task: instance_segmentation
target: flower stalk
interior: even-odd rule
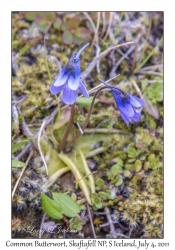
[[[106,86],[101,88],[95,93],[95,94],[92,100],[92,102],[87,116],[85,121],[81,127],[82,129],[83,132],[84,130],[87,126],[91,115],[92,113],[95,101],[96,98],[99,93],[104,89],[108,88],[110,88]],[[77,132],[77,133],[71,141],[67,143],[69,144],[65,145],[67,146],[67,148],[71,147],[78,138],[82,135],[80,131]]]
[[[60,147],[60,151],[63,151],[68,137],[71,131],[71,130],[73,123],[74,116],[75,110],[75,103],[71,105],[71,110],[70,119],[65,133],[62,140]]]

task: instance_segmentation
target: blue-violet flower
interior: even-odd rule
[[[58,94],[63,89],[62,100],[65,104],[73,104],[76,100],[78,96],[78,89],[80,89],[80,90],[85,97],[89,97],[89,95],[85,86],[82,81],[81,76],[80,62],[80,58],[79,57],[81,53],[89,44],[88,42],[87,44],[82,47],[78,52],[73,54],[66,65],[60,72],[58,76],[53,82],[51,86],[50,91],[52,94]]]
[[[129,123],[130,119],[134,121],[134,122],[138,122],[141,116],[140,112],[139,114],[140,109],[144,106],[144,101],[141,99],[137,97],[127,93],[119,88],[113,87],[104,81],[100,79],[98,79],[102,82],[108,87],[110,88],[116,103],[120,112],[120,114],[122,118],[127,125],[129,125]]]

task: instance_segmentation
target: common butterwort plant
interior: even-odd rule
[[[99,79],[100,81],[110,88],[113,96],[120,112],[120,114],[122,118],[127,125],[129,125],[130,120],[135,121],[133,122],[138,122],[141,116],[140,111],[143,106],[144,106],[144,102],[143,100],[124,91],[116,87],[113,87],[106,82],[101,79]]]
[[[76,53],[73,54],[66,65],[65,66],[60,72],[58,76],[53,82],[51,86],[50,91],[52,94],[58,94],[59,92],[63,90],[62,99],[62,101],[66,104],[74,104],[78,96],[78,88],[85,97],[89,97],[89,95],[85,86],[82,81],[81,77],[80,60],[80,56],[81,52],[91,43],[87,43]]]

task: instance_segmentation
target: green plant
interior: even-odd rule
[[[78,216],[79,211],[80,213],[80,208],[77,202],[75,201],[69,196],[65,194],[57,193],[53,193],[53,199],[51,199],[47,196],[44,194],[41,195],[42,206],[44,210],[51,218],[56,219],[61,219],[63,215],[63,214],[70,218]]]
[[[22,141],[21,141],[12,145],[12,154],[16,152],[21,149],[21,148],[27,144],[28,141],[29,143],[29,140],[27,139]]]
[[[138,157],[141,152],[140,150],[136,150],[135,148],[130,148],[130,146],[127,150],[128,156],[130,159],[127,161],[130,162],[130,163],[135,161],[136,157]]]
[[[12,160],[12,168],[21,168],[25,166],[27,165],[23,162],[16,160]]]
[[[84,220],[80,219],[77,217],[75,218],[73,218],[69,220],[70,225],[70,229],[73,231],[78,231],[82,230],[82,226],[86,223]]]
[[[20,141],[12,145],[12,154],[16,153],[17,151],[21,149],[21,148],[27,144],[28,141],[29,143],[29,141],[27,138],[26,140]],[[15,160],[13,158],[12,163],[12,167],[15,168],[21,168],[27,165],[25,164],[27,163],[21,162],[23,161]]]
[[[85,27],[81,26],[81,20],[79,18],[75,17],[74,17],[67,20],[66,21],[62,26],[63,34],[62,39],[63,37],[63,42],[66,44],[71,44],[73,43],[79,45],[83,43],[91,34],[91,30]]]
[[[157,102],[161,102],[163,99],[163,87],[162,83],[158,82],[153,82],[155,83],[151,83],[153,84],[147,88],[146,89],[144,93],[144,95],[147,99],[149,103],[150,102],[153,104],[157,104]]]
[[[50,28],[52,25],[55,29],[59,29],[61,27],[61,23],[62,23],[61,19],[57,17],[55,12],[28,12],[25,14],[25,18],[29,21],[33,21],[33,24],[38,26],[40,30],[40,31],[47,32]]]
[[[159,158],[154,155],[156,154],[151,154],[148,156],[148,160],[150,164],[149,165],[150,168],[153,169],[162,168],[163,165],[162,162],[160,162]]]
[[[99,193],[93,193],[91,196],[92,203],[96,209],[98,209],[102,208],[102,201],[98,194]]]
[[[96,190],[100,190],[103,189],[103,188],[105,184],[104,180],[103,180],[99,178],[99,179],[96,180]]]
[[[117,164],[116,164],[112,166],[109,172],[107,172],[107,176],[108,178],[111,182],[113,184],[116,186],[118,186],[122,184],[123,183],[123,179],[121,173],[122,175],[123,169],[123,168]]]

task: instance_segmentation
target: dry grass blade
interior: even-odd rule
[[[136,63],[136,59],[137,53],[139,42],[141,38],[142,34],[139,34],[137,40],[136,44],[133,58],[131,68],[131,73],[133,73],[135,68]]]
[[[28,125],[26,123],[24,118],[22,118],[21,124],[21,128],[24,135],[28,138],[29,137],[33,137],[33,134],[32,133],[28,127]],[[17,109],[19,114],[22,115],[21,110],[19,106],[20,105],[17,105]]]
[[[100,24],[100,12],[97,12],[97,24],[94,36],[93,40],[91,44],[91,49],[93,46],[95,40],[98,46],[98,32]]]
[[[45,166],[47,175],[48,175],[48,170],[47,165],[42,152],[40,145],[41,135],[46,123],[46,120],[44,120],[41,126],[38,134],[37,143],[38,149],[42,159]]]
[[[53,140],[59,147],[59,144],[55,138],[52,130],[52,125],[50,128],[50,132]]]
[[[42,227],[45,220],[46,214],[44,211],[44,215],[43,215],[40,227],[39,234],[39,238],[43,237],[42,236]]]
[[[146,70],[155,69],[163,68],[163,64],[159,64],[157,65],[153,65],[142,68],[141,70],[145,70],[144,71]]]
[[[146,74],[153,75],[162,76],[163,78],[163,73],[151,71],[147,71],[141,70],[136,73],[141,74]]]
[[[97,30],[95,25],[92,19],[88,13],[87,12],[83,12],[83,13],[89,21],[93,29],[94,33],[94,38],[91,44],[91,47],[92,49],[95,39],[97,44],[98,44],[98,35],[96,34],[96,30]]]
[[[87,209],[89,217],[92,230],[94,238],[97,238],[96,235],[94,227],[92,218],[90,208],[88,204],[86,205],[87,207]]]
[[[102,38],[104,34],[106,29],[106,25],[105,16],[105,12],[102,12],[102,21],[103,25],[101,35]]]
[[[96,66],[97,73],[100,73],[100,60],[98,60],[97,59]],[[96,57],[100,54],[100,50],[101,50],[99,46],[96,44],[95,43],[96,51]]]
[[[81,134],[85,134],[84,133],[79,123],[78,122],[76,123],[79,130]]]
[[[109,75],[111,77],[113,77],[116,73],[116,71],[118,67],[125,58],[127,58],[128,55],[134,50],[135,46],[134,44],[129,50],[128,48],[128,50],[118,61],[112,69]]]
[[[94,60],[90,63],[88,67],[82,74],[82,79],[85,79],[93,69],[95,67],[97,60],[104,58],[108,53],[114,49],[116,49],[120,47],[126,46],[132,44],[136,43],[134,42],[128,42],[126,43],[125,43],[113,46],[114,47],[111,47],[104,51],[94,58]]]
[[[33,149],[30,153],[29,157],[28,157],[26,162],[26,166],[24,166],[16,183],[12,192],[12,199],[13,199],[15,192],[20,181],[29,163],[35,152]]]
[[[110,12],[109,22],[107,30],[105,35],[103,39],[105,41],[107,38],[109,34],[111,28],[113,16],[113,12]]]
[[[20,160],[24,154],[26,154],[28,151],[32,146],[32,142],[29,142],[22,150],[15,158],[15,160]]]
[[[109,209],[106,207],[105,208],[106,216],[109,224],[110,230],[110,234],[114,234],[115,232],[115,228],[111,217]]]

